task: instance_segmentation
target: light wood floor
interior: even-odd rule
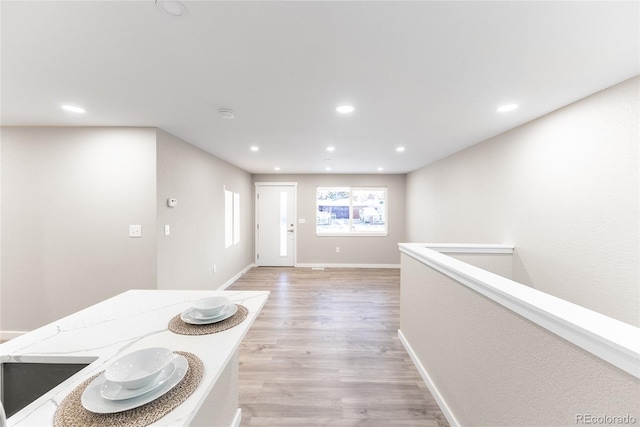
[[[440,427],[449,426],[396,335],[399,325],[399,269],[329,269],[322,271],[308,269],[259,267],[251,270],[227,290],[270,290],[271,295],[261,314],[251,328],[240,349],[239,396],[242,413],[242,427],[311,426],[375,426],[384,427],[407,426]]]

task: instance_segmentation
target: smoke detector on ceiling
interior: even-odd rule
[[[187,11],[186,6],[177,0],[155,0],[156,6],[162,12],[170,15],[175,17],[179,17],[185,15]]]
[[[233,119],[235,115],[235,114],[234,110],[222,108],[224,109],[219,109],[218,111],[221,116],[222,117],[226,119]]]

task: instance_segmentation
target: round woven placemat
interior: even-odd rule
[[[74,389],[62,402],[56,411],[54,418],[54,427],[85,427],[89,426],[102,427],[144,427],[160,419],[187,399],[197,387],[202,379],[204,367],[202,361],[192,353],[177,351],[175,352],[184,356],[188,362],[188,369],[186,374],[179,384],[158,399],[136,408],[121,412],[109,414],[99,414],[88,411],[82,406],[81,399],[82,394],[87,387],[99,374],[92,376]]]
[[[217,323],[201,325],[195,325],[187,323],[180,319],[180,315],[177,315],[171,319],[168,326],[169,330],[175,333],[183,335],[203,335],[217,333],[231,328],[239,324],[247,317],[248,309],[241,305],[237,304],[238,310],[234,315],[229,318]]]

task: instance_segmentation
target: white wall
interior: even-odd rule
[[[640,325],[639,262],[639,134],[639,99],[640,77],[636,77],[513,130],[497,136],[409,174],[407,178],[407,237],[409,242],[470,242],[509,243],[515,246],[513,273],[514,280],[636,326]]]
[[[461,426],[519,427],[530,426],[574,426],[584,424],[576,421],[576,416],[582,414],[635,417],[636,421],[640,419],[640,380],[541,327],[408,255],[402,254],[400,327],[403,336],[438,392],[448,410]]]
[[[298,182],[297,205],[297,216],[306,220],[306,224],[297,224],[297,263],[325,265],[330,264],[367,265],[399,265],[400,257],[397,244],[405,240],[405,175],[338,175],[334,174],[320,175],[295,175],[280,174],[276,175],[253,175],[253,182]],[[379,236],[355,237],[317,236],[315,231],[316,217],[316,190],[317,186],[387,186],[388,236],[383,237]],[[340,247],[340,253],[336,253],[336,247]]]
[[[162,130],[157,131],[157,159],[158,268],[158,289],[211,289],[218,288],[253,262],[253,215],[251,175],[213,156]],[[240,194],[241,241],[225,250],[224,189]],[[179,202],[175,208],[169,208],[166,201],[170,197],[176,198]],[[164,224],[170,225],[171,236],[164,236]],[[216,274],[212,272],[216,264]]]
[[[228,281],[253,262],[253,186],[249,174],[163,131],[152,128],[136,128],[2,127],[1,154],[1,222],[2,235],[1,247],[0,328],[5,338],[11,337],[11,333],[31,330],[129,289],[216,289]],[[241,242],[228,249],[224,248],[224,186],[241,195]],[[128,238],[129,224],[142,224],[142,238]],[[166,204],[167,197],[178,198],[178,207],[170,209]],[[171,236],[164,236],[164,224],[171,225]]]
[[[0,331],[28,331],[129,289],[153,289],[156,283],[155,152],[155,130],[144,128],[1,127],[2,172],[2,211]],[[142,224],[143,238],[128,238],[129,224]]]

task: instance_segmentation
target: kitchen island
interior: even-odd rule
[[[32,363],[89,363],[86,367],[9,418],[7,426],[51,426],[57,408],[66,396],[85,380],[101,372],[112,362],[124,354],[147,347],[167,347],[172,350],[193,353],[203,362],[204,372],[200,383],[193,393],[180,405],[150,426],[183,426],[228,427],[240,425],[240,412],[238,405],[238,350],[241,341],[268,299],[269,293],[258,291],[194,291],[130,290],[0,345],[0,358],[3,363],[27,362]],[[181,335],[170,331],[167,326],[172,318],[191,306],[193,301],[208,296],[225,296],[232,302],[243,306],[249,311],[245,320],[232,328],[209,335]]]

